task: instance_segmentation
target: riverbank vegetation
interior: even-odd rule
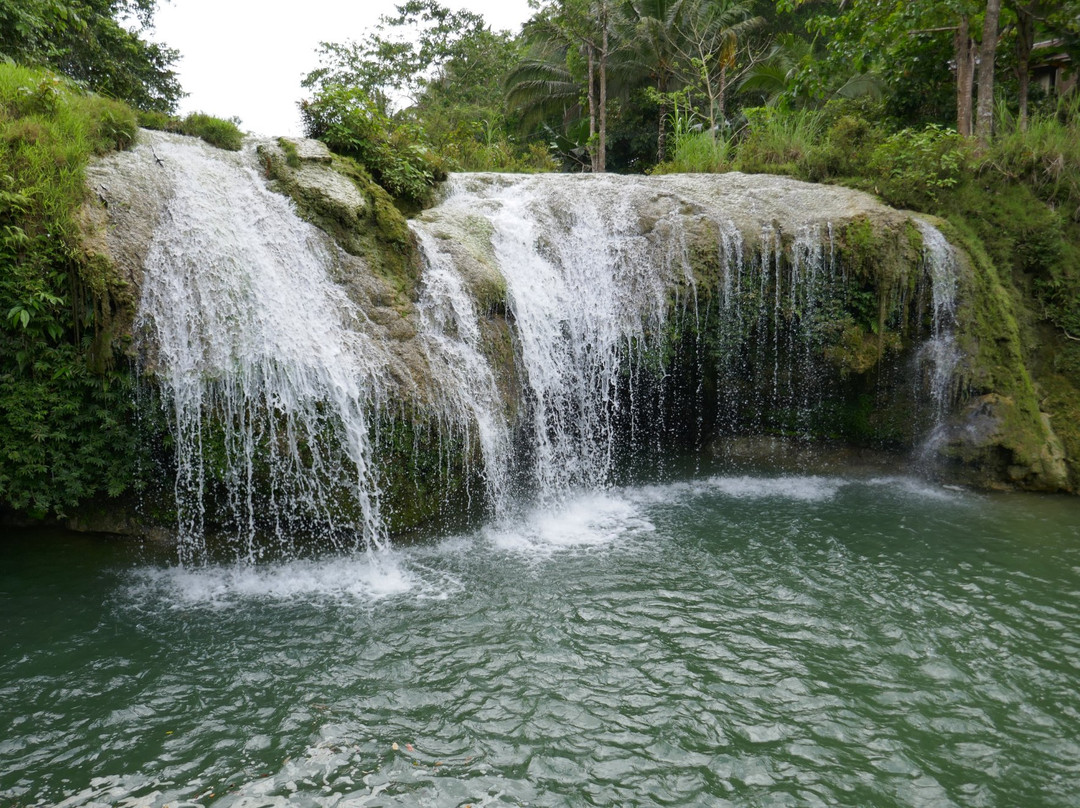
[[[90,157],[132,145],[137,133],[136,113],[128,106],[84,91],[67,79],[49,71],[0,65],[0,326],[0,501],[8,508],[33,516],[61,515],[99,495],[118,496],[131,485],[138,449],[134,436],[134,403],[130,375],[118,358],[113,322],[134,304],[127,291],[103,263],[89,257],[83,249],[80,210],[89,193],[83,170]]]
[[[196,113],[179,119],[173,113],[182,92],[172,67],[179,53],[140,36],[151,24],[157,0],[0,0],[0,512],[33,519],[86,515],[142,488],[153,475],[144,435],[154,429],[137,410],[137,387],[126,353],[135,300],[110,263],[91,243],[101,235],[87,213],[94,192],[87,186],[84,170],[90,159],[134,145],[139,125],[196,135],[223,148],[239,149],[242,135],[235,123]]]

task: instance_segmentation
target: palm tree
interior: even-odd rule
[[[630,38],[635,54],[648,68],[649,77],[657,93],[659,104],[657,144],[657,160],[662,163],[666,158],[666,130],[670,93],[674,90],[678,56],[675,42],[686,0],[633,0],[625,10],[632,30]]]
[[[814,63],[813,43],[792,34],[785,34],[777,37],[765,56],[748,67],[738,87],[740,92],[757,95],[769,106],[776,106],[783,97],[800,106],[817,100],[804,94],[799,95],[798,77],[801,70]],[[880,98],[883,93],[884,85],[878,73],[872,69],[865,72],[852,75],[841,85],[827,94],[826,98],[854,98],[863,97]]]
[[[581,115],[581,86],[567,66],[567,49],[566,43],[536,40],[525,56],[508,74],[505,81],[506,101],[509,106],[517,108],[522,113],[522,124],[532,126],[558,114],[566,122]]]
[[[739,91],[760,96],[766,105],[775,106],[785,95],[790,96],[795,88],[795,82],[800,70],[813,61],[813,44],[793,34],[782,34],[776,38],[764,57],[749,67],[738,86]]]
[[[729,81],[729,71],[734,68],[741,41],[746,35],[764,22],[763,18],[752,15],[752,0],[685,0],[675,34],[674,42],[684,80],[706,96],[708,102],[710,127],[714,131],[725,116],[725,107]]]
[[[527,22],[523,34],[530,47],[530,55],[509,74],[507,81],[507,102],[535,115],[560,107],[565,111],[571,108],[571,96],[580,104],[582,83],[571,68],[572,56],[583,59],[586,65],[584,92],[588,107],[591,167],[594,172],[604,172],[606,167],[607,106],[612,58],[617,50],[613,35],[614,19],[612,0],[557,0]]]

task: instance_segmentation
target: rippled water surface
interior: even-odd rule
[[[1080,502],[1071,499],[981,495],[938,488],[903,478],[720,477],[653,487],[618,489],[467,535],[423,542],[387,554],[288,562],[252,567],[177,568],[165,548],[69,535],[18,532],[0,544],[0,805],[443,806],[849,805],[854,806],[1076,806],[1080,796]]]

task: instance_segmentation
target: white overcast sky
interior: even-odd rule
[[[376,25],[379,16],[393,12],[396,0],[303,0],[286,3],[279,0],[164,0],[158,4],[152,38],[179,50],[182,56],[176,67],[182,87],[189,95],[180,102],[181,113],[200,111],[221,117],[240,116],[243,130],[263,135],[301,134],[296,102],[305,94],[299,84],[301,77],[317,65],[315,52],[319,42],[359,39]],[[517,32],[530,13],[527,0],[443,0],[443,5],[454,9],[467,8],[483,15],[492,28]]]

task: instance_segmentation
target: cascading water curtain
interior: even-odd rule
[[[372,413],[383,398],[384,352],[357,328],[363,316],[328,275],[332,259],[324,234],[299,219],[286,198],[266,190],[249,153],[229,156],[195,142],[180,145],[163,139],[154,148],[172,177],[175,192],[145,260],[145,280],[137,319],[145,335],[146,369],[160,380],[171,415],[177,471],[176,496],[182,562],[191,563],[205,556],[207,531],[221,532],[240,557],[255,559],[268,552],[290,552],[299,539],[340,550],[383,545],[386,541],[370,436]]]
[[[917,381],[923,387],[916,400],[930,399],[931,428],[921,450],[924,458],[929,458],[945,436],[947,416],[956,394],[954,387],[957,367],[962,357],[955,336],[957,295],[959,269],[956,251],[937,228],[922,219],[913,218],[923,238],[922,266],[930,286],[930,333],[917,354]]]

